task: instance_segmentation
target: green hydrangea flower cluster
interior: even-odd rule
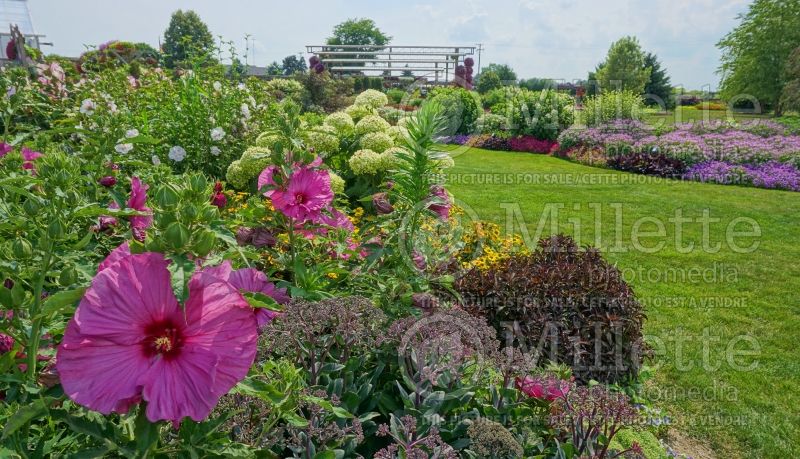
[[[361,135],[376,132],[383,132],[389,129],[389,123],[378,115],[368,115],[356,123],[355,128],[357,134]]]
[[[391,136],[384,132],[370,132],[361,137],[360,144],[361,148],[370,150],[381,153],[394,146],[394,142]]]
[[[345,112],[336,112],[327,116],[323,122],[325,126],[331,126],[338,134],[345,134],[352,131],[355,127],[355,123],[352,117]]]
[[[270,156],[272,152],[266,147],[255,146],[247,149],[242,155],[240,159],[232,162],[229,166],[226,173],[226,180],[234,187],[238,189],[242,189],[246,188],[250,181],[259,175],[261,171],[269,165],[271,160]]]
[[[375,114],[375,110],[369,106],[363,105],[352,105],[346,108],[345,108],[344,112],[350,116],[356,122],[368,116]]]
[[[388,97],[383,92],[372,89],[368,89],[361,93],[355,98],[355,106],[365,106],[376,109],[386,106],[388,103]]]
[[[362,149],[355,152],[349,161],[350,169],[357,175],[373,175],[391,169],[395,163],[395,158],[393,154],[389,153],[378,153],[374,151],[366,149]]]
[[[336,153],[339,149],[339,139],[336,135],[336,130],[332,127],[324,125],[325,126],[318,126],[305,132],[304,138],[306,147],[313,148],[316,154],[325,157]]]
[[[330,183],[331,189],[335,194],[340,195],[344,193],[345,185],[345,180],[337,174],[329,170]]]

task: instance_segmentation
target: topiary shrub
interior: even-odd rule
[[[521,344],[531,351],[539,351],[540,357],[571,366],[575,377],[582,382],[593,380],[610,383],[624,381],[637,376],[646,347],[641,333],[645,316],[642,305],[635,299],[632,289],[625,283],[619,270],[604,260],[597,249],[580,250],[570,237],[561,235],[541,240],[538,249],[528,254],[516,254],[496,267],[484,270],[472,269],[456,281],[455,287],[462,297],[465,308],[475,314],[483,315],[497,329],[506,345]],[[508,330],[515,330],[512,339],[506,339]]]

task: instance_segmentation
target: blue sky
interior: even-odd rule
[[[747,9],[748,0],[433,0],[374,1],[244,0],[211,1],[205,0],[139,0],[135,1],[85,0],[29,0],[34,27],[55,44],[51,52],[74,56],[85,50],[85,45],[94,45],[112,39],[142,41],[157,45],[168,23],[171,12],[177,9],[194,9],[210,27],[212,33],[234,41],[243,54],[246,34],[252,35],[250,63],[262,65],[305,50],[305,44],[321,44],[337,23],[352,17],[370,17],[399,45],[465,45],[484,44],[483,64],[493,62],[510,64],[521,77],[542,77],[569,80],[583,78],[604,57],[611,42],[625,35],[637,35],[645,50],[657,53],[675,83],[690,89],[716,88],[719,79],[715,72],[720,57],[715,43],[737,24],[736,16]]]

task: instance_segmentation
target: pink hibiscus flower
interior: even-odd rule
[[[287,302],[291,299],[286,292],[286,289],[278,288],[270,281],[264,273],[253,268],[248,268],[236,270],[232,270],[230,261],[226,261],[216,267],[208,268],[203,271],[210,275],[227,282],[237,289],[255,293],[262,293],[274,299],[277,303],[282,304]],[[257,308],[255,313],[258,325],[261,328],[269,323],[281,313],[262,308]]]
[[[570,381],[562,380],[553,375],[545,377],[538,376],[536,377],[526,376],[523,378],[516,377],[515,382],[515,387],[527,396],[541,400],[552,401],[567,395],[571,389],[572,385]]]
[[[24,161],[22,167],[27,170],[31,170],[34,175],[36,174],[34,161],[40,157],[44,156],[42,153],[34,151],[24,146],[21,150],[21,154]]]
[[[306,167],[302,167],[294,172],[289,180],[288,186],[283,190],[279,189],[274,191],[271,197],[274,207],[288,217],[301,221],[314,220],[319,218],[321,211],[326,208],[333,201],[333,193],[330,186],[330,177],[327,170],[316,170]]]
[[[280,171],[277,166],[271,165],[266,168],[259,174],[257,182],[258,190],[261,190],[264,186],[268,186],[273,187],[276,185],[275,177]],[[271,197],[275,190],[268,190],[263,195],[267,197]]]
[[[138,177],[132,177],[131,182],[131,191],[130,196],[127,202],[127,207],[138,211],[150,213],[151,209],[146,207],[147,191],[149,186],[141,182]],[[153,218],[151,214],[146,215],[130,217],[130,222],[133,235],[136,240],[143,241],[145,238],[145,230],[152,224]]]
[[[101,270],[95,277],[67,327],[57,354],[57,368],[64,391],[75,402],[103,414],[127,412],[131,406],[142,400],[147,401],[146,414],[150,421],[168,420],[178,424],[186,416],[196,421],[205,419],[221,397],[246,375],[255,358],[257,337],[256,321],[251,309],[240,293],[227,283],[202,271],[196,272],[189,283],[189,297],[183,309],[173,295],[167,260],[159,253],[145,253],[125,256]]]

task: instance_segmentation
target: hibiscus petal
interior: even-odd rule
[[[77,403],[107,415],[112,412],[123,413],[127,412],[131,405],[139,403],[141,387],[136,382],[139,375],[148,370],[149,362],[138,346],[119,345],[102,338],[84,336],[80,331],[75,321],[71,321],[66,329],[63,340],[58,350],[56,366],[64,392]]]
[[[143,388],[143,397],[148,403],[146,413],[148,419],[152,422],[168,420],[178,424],[185,416],[199,422],[205,419],[216,404],[220,396],[214,391],[215,368],[219,363],[219,357],[212,352],[200,349],[195,350],[184,347],[177,358],[159,358],[146,373],[142,374],[138,381]]]
[[[131,255],[130,248],[128,242],[126,241],[113,250],[106,258],[103,262],[101,262],[98,266],[97,272],[103,271],[105,269],[115,264],[125,257]]]
[[[214,282],[204,278],[207,274],[200,272],[194,275],[189,284],[190,294],[186,304],[187,327],[184,331],[184,349],[196,350],[201,349],[211,352],[219,358],[212,390],[218,397],[228,392],[235,384],[246,376],[249,369],[255,359],[257,339],[257,322],[251,308],[238,291],[225,281]]]
[[[73,319],[82,334],[90,336],[101,336],[118,344],[133,344],[141,341],[145,327],[149,324],[179,314],[181,309],[172,291],[169,272],[166,267],[168,263],[160,253],[142,253],[123,257],[116,263],[98,273],[81,301]]]

